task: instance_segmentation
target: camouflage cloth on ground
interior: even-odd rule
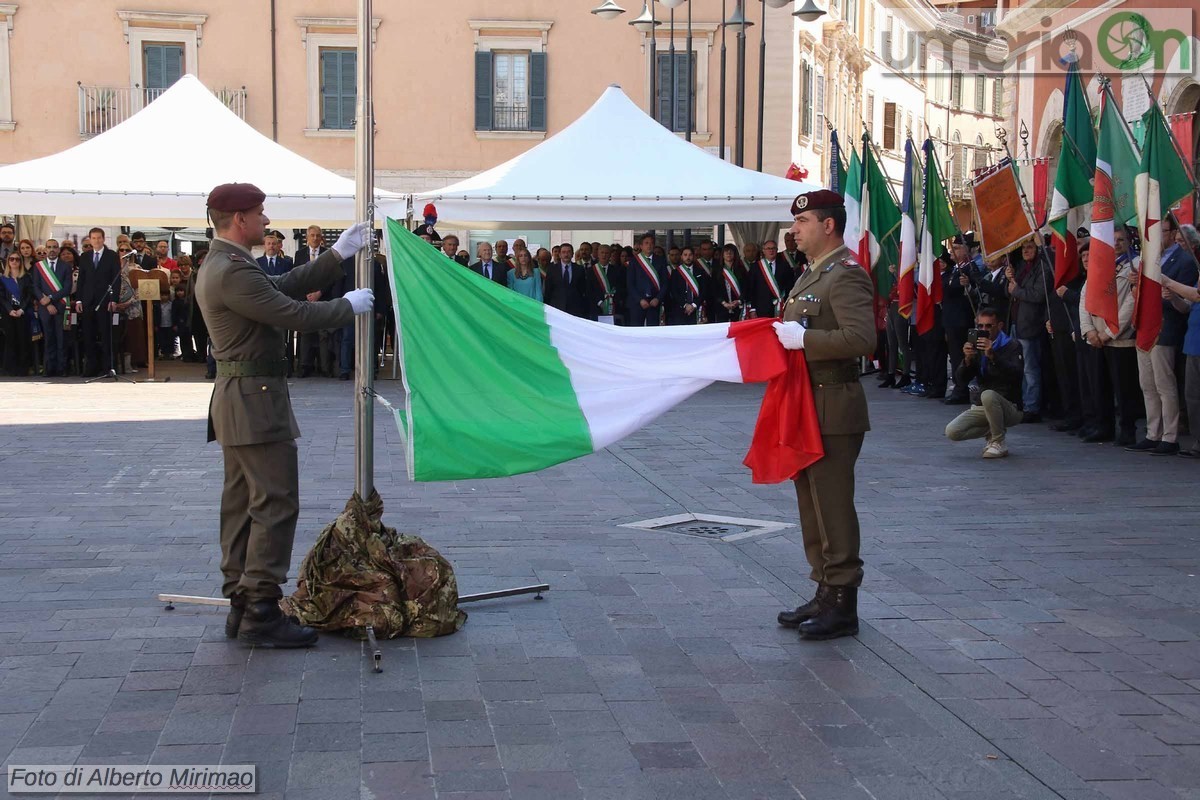
[[[378,638],[392,638],[400,636],[433,637],[456,632],[468,616],[457,607],[458,593],[453,569],[447,560],[419,537],[398,534],[396,530],[382,525],[383,503],[375,490],[365,504],[356,493],[335,521],[325,528],[301,565],[296,593],[280,602],[284,612],[296,616],[301,623],[326,631],[339,630],[362,639],[365,625],[372,625]]]

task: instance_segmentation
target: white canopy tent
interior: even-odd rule
[[[265,209],[274,227],[300,227],[311,223],[348,224],[355,218],[355,182],[319,166],[265,137],[233,113],[194,76],[187,75],[133,116],[104,133],[57,154],[0,168],[0,208],[7,213],[54,216],[58,225],[110,225],[134,222],[169,227],[207,227],[205,198],[214,186],[233,181],[254,183],[266,193]],[[378,201],[402,201],[401,195],[377,191]]]
[[[797,194],[820,187],[737,167],[678,137],[641,110],[615,84],[607,89],[590,109],[564,130],[519,156],[468,179],[437,190],[416,195],[416,204],[435,202],[441,225],[497,229],[522,227],[584,229],[640,228],[674,228],[723,223],[791,223],[790,203]]]

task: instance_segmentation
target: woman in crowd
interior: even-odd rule
[[[70,301],[63,319],[64,335],[64,349],[67,364],[74,364],[74,374],[82,374],[79,344],[77,338],[79,326],[72,321],[74,302],[74,292],[78,282],[78,257],[73,243],[65,237],[60,247],[59,259],[71,267],[71,288],[69,293]]]
[[[543,298],[543,292],[541,274],[533,265],[532,257],[527,249],[522,249],[517,253],[516,264],[515,268],[509,271],[507,277],[508,287],[518,293],[541,302]]]
[[[710,298],[709,307],[713,322],[728,322],[744,319],[746,308],[741,295],[749,289],[749,275],[739,255],[736,245],[730,243],[723,247],[721,253],[721,261],[715,269],[710,285]]]
[[[142,352],[145,352],[145,333],[142,321],[142,308],[130,279],[129,272],[131,268],[136,266],[133,258],[125,258],[121,260],[120,285],[115,307],[121,318],[117,329],[113,331],[114,341],[114,351],[121,354],[117,359],[116,369],[120,373],[136,373],[135,363],[137,339],[140,335]]]
[[[121,295],[123,300],[126,295],[126,285],[130,286],[131,300],[121,311],[125,326],[123,345],[122,367],[127,371],[136,373],[137,368],[148,367],[147,344],[142,303],[136,299],[136,289],[132,284],[129,277],[130,269],[138,268],[132,249],[132,244],[128,240],[118,243],[118,254],[121,265]],[[124,363],[127,357],[129,363]]]
[[[35,265],[36,257],[35,245],[31,240],[23,239],[19,242],[18,251],[22,259],[22,265],[25,272],[31,275]]]
[[[31,321],[33,314],[34,297],[31,276],[23,266],[23,259],[19,252],[10,253],[7,259],[3,274],[0,278],[0,309],[3,313],[1,330],[4,338],[3,369],[8,376],[23,377],[28,375],[32,358]]]

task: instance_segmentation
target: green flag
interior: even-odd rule
[[[866,256],[869,261],[861,261],[873,275],[878,297],[887,298],[896,279],[893,269],[899,269],[901,213],[891,193],[887,180],[874,156],[868,140],[864,140],[864,178],[861,202],[861,216],[864,224],[860,234],[859,256]]]
[[[1090,205],[1093,199],[1092,183],[1096,166],[1096,139],[1089,106],[1076,61],[1072,61],[1067,74],[1063,114],[1063,136],[1049,218],[1055,241],[1055,286],[1059,287],[1073,280],[1080,272],[1076,233],[1079,228],[1088,226],[1090,219]]]

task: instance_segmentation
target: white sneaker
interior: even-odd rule
[[[1008,450],[1003,438],[988,443],[984,449],[982,455],[984,459],[1001,458],[1008,456]]]

